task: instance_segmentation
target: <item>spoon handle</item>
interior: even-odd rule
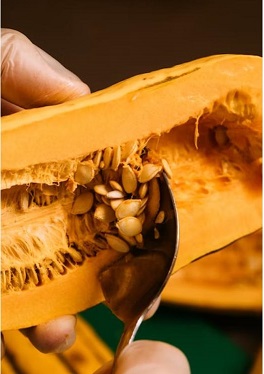
[[[140,317],[124,325],[124,329],[117,348],[115,354],[114,361],[112,369],[112,374],[115,374],[116,362],[120,354],[126,346],[130,344],[134,339],[137,332],[144,318],[144,315],[141,315]]]

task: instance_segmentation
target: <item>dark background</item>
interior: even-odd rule
[[[21,1],[15,0],[2,0],[2,27],[14,28],[24,33],[36,44],[45,50],[88,83],[93,91],[103,88],[133,75],[161,68],[175,65],[182,62],[213,54],[225,53],[262,54],[262,4],[261,0],[145,0],[138,1],[126,0],[44,0],[40,1],[30,0]]]
[[[25,34],[36,44],[54,57],[88,84],[93,92],[136,74],[174,65],[208,55],[226,53],[251,54],[262,55],[262,0],[208,0],[204,1],[192,0],[151,0],[134,1],[124,0],[111,1],[103,0],[23,0],[2,0],[2,27],[13,28]],[[193,373],[238,374],[248,373],[248,369],[254,357],[254,353],[261,340],[261,316],[249,315],[237,315],[214,311],[189,310],[167,305],[161,307],[155,317],[143,325],[139,332],[138,338],[159,339],[177,345],[187,354]],[[115,349],[122,327],[105,309],[100,306],[88,311],[84,314],[111,348]]]

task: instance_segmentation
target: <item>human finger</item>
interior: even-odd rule
[[[186,374],[190,374],[190,367],[186,357],[178,348],[166,343],[155,341],[146,341],[143,340],[134,342],[125,348],[118,358],[115,374]],[[109,362],[93,374],[111,374],[112,367],[112,363]]]
[[[20,107],[7,101],[8,100],[1,99],[1,116],[4,116],[10,114],[15,113],[22,110],[24,109]]]
[[[2,29],[1,48],[2,52],[1,81],[2,89],[1,96],[5,101],[22,108],[31,108],[57,104],[90,93],[89,87],[84,83],[74,74],[67,69],[56,60],[31,42],[26,36],[16,30],[6,29]]]
[[[38,350],[44,353],[59,353],[64,351],[72,346],[76,338],[75,328],[76,322],[76,317],[71,315],[67,315],[37,326],[21,330],[21,331],[31,342]]]

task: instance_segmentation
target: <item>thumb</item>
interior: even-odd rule
[[[179,349],[166,343],[155,341],[144,341],[142,340],[134,342],[125,348],[120,355],[117,361],[117,365],[115,370],[115,374],[186,374],[190,374],[190,368],[186,357]],[[95,373],[93,374],[111,374],[112,363],[109,362]]]
[[[9,29],[2,29],[2,37],[1,42],[2,46],[2,66],[1,70],[2,76],[2,99],[7,102],[21,108],[29,108],[57,104],[90,93],[88,86],[82,82],[79,78],[64,67],[57,61],[45,52],[32,43],[26,36],[17,31]]]

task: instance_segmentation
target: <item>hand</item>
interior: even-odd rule
[[[2,63],[1,74],[2,72],[2,91],[1,93],[2,115],[9,114],[23,109],[56,104],[90,93],[89,87],[85,84],[75,75],[65,68],[57,61],[31,42],[26,36],[14,30],[8,29],[1,29],[2,38],[1,41]]]
[[[2,29],[1,49],[2,55],[2,96],[1,101],[2,115],[7,115],[28,108],[57,104],[90,93],[89,87],[85,84],[75,75],[69,71],[54,59],[35,45],[27,38],[22,34],[16,31],[8,29]],[[75,328],[76,320],[74,316],[64,316],[55,320],[39,326],[29,328],[22,331],[41,352],[60,352],[72,345],[75,339]]]
[[[137,341],[126,347],[120,355],[117,361],[115,374],[186,374],[190,374],[190,369],[189,364],[184,354],[178,349],[166,343],[155,341],[143,341]],[[93,374],[111,374],[112,363],[111,361],[98,370]]]

